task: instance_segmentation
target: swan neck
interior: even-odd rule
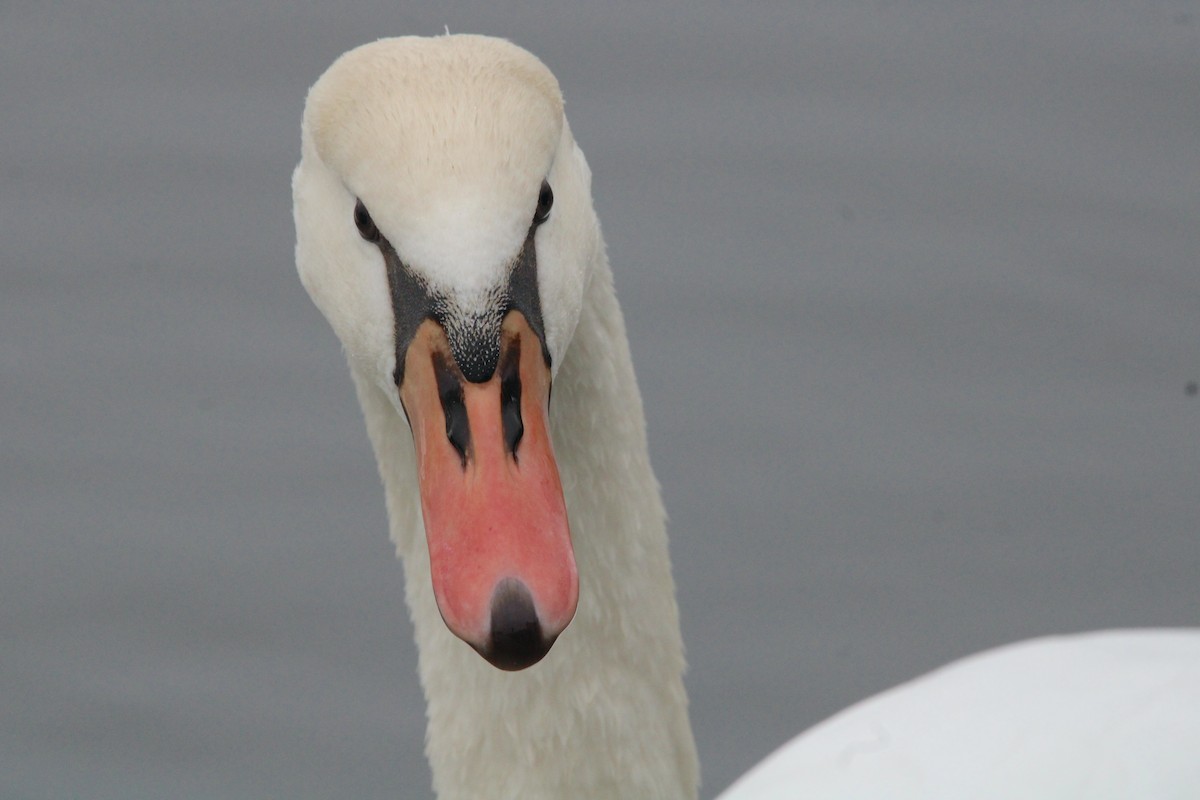
[[[438,798],[519,797],[526,798],[617,797],[695,798],[699,771],[683,685],[684,658],[666,538],[664,510],[648,457],[643,414],[624,327],[608,266],[601,253],[586,289],[578,326],[555,379],[550,417],[553,443],[559,465],[580,578],[579,606],[574,619],[541,663],[515,674],[496,670],[446,629],[434,600],[421,520],[411,439],[406,424],[380,390],[355,377],[385,486],[391,533],[406,573],[406,592],[419,652],[419,670],[428,705],[427,750]]]

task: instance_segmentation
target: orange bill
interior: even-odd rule
[[[551,377],[538,338],[519,311],[510,311],[502,323],[500,359],[495,373],[484,383],[467,382],[455,363],[444,329],[432,319],[422,323],[408,348],[400,394],[414,436],[422,508],[436,601],[447,627],[495,665],[509,670],[522,669],[540,660],[573,617],[578,599],[578,580],[563,494],[549,434],[548,411]]]

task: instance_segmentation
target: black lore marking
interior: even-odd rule
[[[463,468],[466,468],[471,445],[471,439],[467,412],[465,405],[462,386],[457,376],[440,354],[435,352],[432,357],[432,363],[436,378],[439,396],[445,419],[445,427],[447,439],[458,454]]]
[[[473,383],[487,382],[496,371],[500,357],[500,329],[504,316],[511,310],[520,311],[539,341],[545,365],[549,368],[551,361],[545,335],[538,285],[538,270],[535,234],[542,220],[535,219],[531,224],[521,250],[515,259],[505,285],[497,287],[494,303],[483,311],[469,312],[456,306],[451,299],[434,292],[406,265],[390,242],[379,233],[360,201],[355,208],[362,207],[362,218],[356,213],[355,220],[364,238],[377,244],[384,259],[394,317],[395,367],[393,377],[396,387],[403,383],[405,357],[418,328],[425,319],[433,319],[445,329],[453,357],[464,378]],[[367,238],[368,233],[379,238]]]
[[[530,227],[524,244],[510,275],[507,290],[507,310],[515,310],[521,312],[540,343],[543,359],[548,368],[551,364],[551,357],[547,346],[538,285],[538,269],[535,236],[537,223]]]
[[[434,302],[424,283],[417,278],[405,265],[385,237],[378,242],[385,264],[394,319],[395,366],[393,376],[397,388],[403,384],[406,355],[418,328],[426,318],[436,318],[433,312]]]
[[[509,343],[500,366],[501,382],[501,420],[505,445],[508,452],[517,460],[517,447],[523,436],[523,423],[521,409],[520,350],[521,342],[519,336]]]

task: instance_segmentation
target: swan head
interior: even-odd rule
[[[336,60],[309,92],[303,120],[301,160],[293,176],[298,269],[303,284],[338,336],[358,379],[381,390],[411,427],[435,599],[448,628],[498,667],[517,670],[538,661],[573,617],[578,597],[578,582],[562,491],[547,424],[551,382],[577,324],[591,265],[601,244],[590,198],[590,173],[565,121],[561,96],[555,77],[533,55],[503,40],[474,36],[386,39],[354,49]]]

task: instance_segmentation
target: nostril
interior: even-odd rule
[[[501,377],[501,420],[506,450],[517,460],[517,447],[522,438],[524,429],[521,411],[521,388],[520,369],[521,337],[517,336],[508,343],[502,357],[499,370]]]
[[[470,429],[461,385],[440,354],[436,353],[431,357],[438,386],[439,397],[445,418],[445,427],[447,440],[458,454],[462,465],[465,470],[471,444]]]
[[[508,451],[516,459],[517,447],[522,438],[524,430],[521,412],[521,387],[518,375],[514,374],[503,379],[501,389],[501,415],[505,444]]]
[[[507,578],[498,583],[492,597],[490,638],[486,650],[481,653],[491,663],[498,668],[512,671],[526,668],[538,662],[549,650],[553,642],[544,636],[529,589],[520,581],[512,578]]]

